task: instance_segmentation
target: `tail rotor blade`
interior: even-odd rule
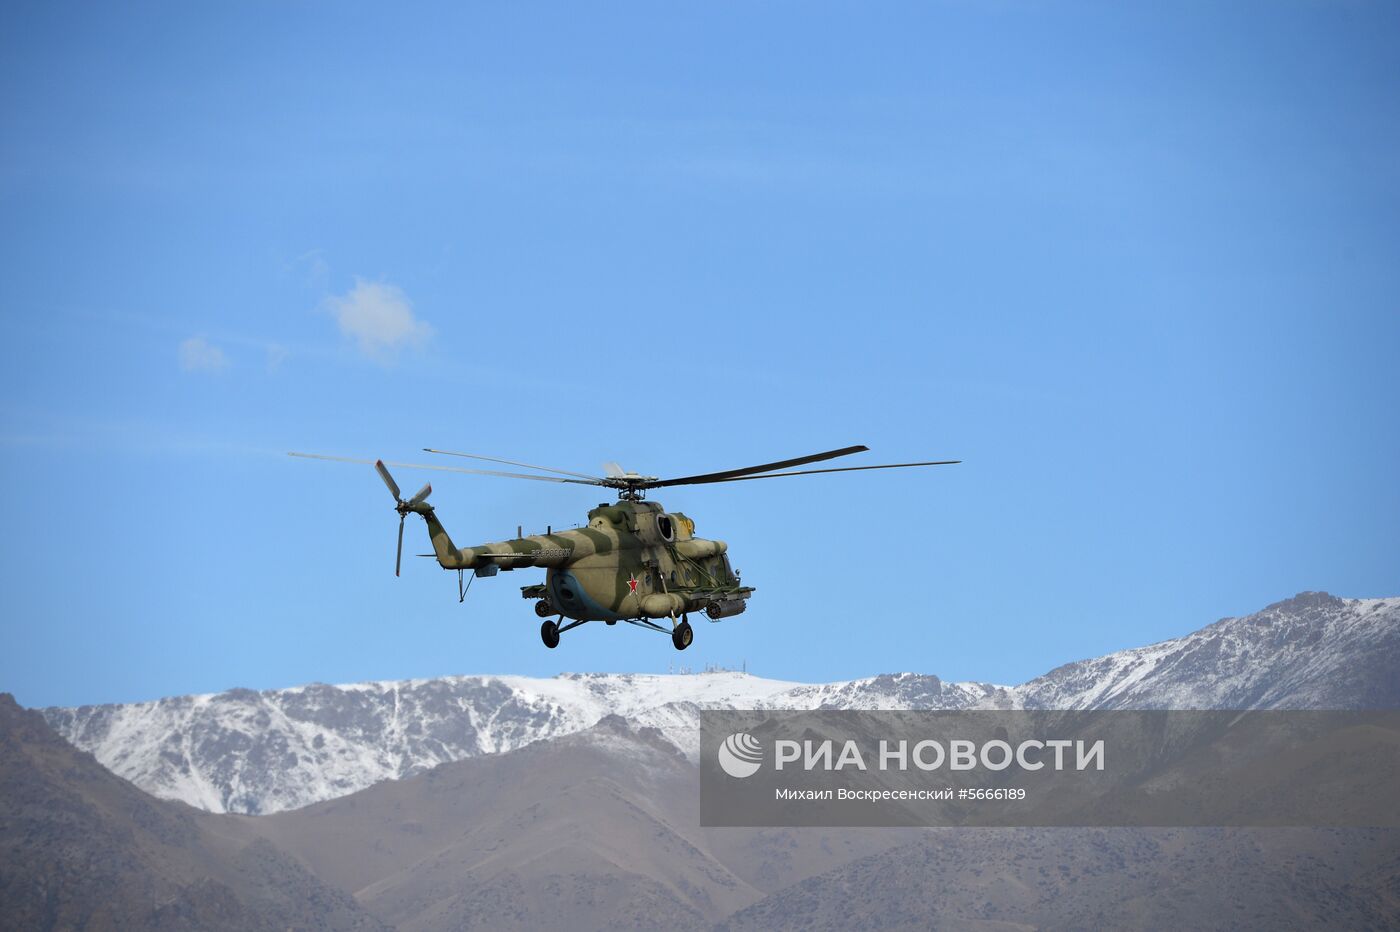
[[[405,516],[401,514],[401,518],[398,533],[398,542],[396,556],[396,563],[395,572],[396,578],[400,575],[404,521]]]
[[[431,483],[427,483],[409,501],[409,505],[415,505],[420,503],[427,499],[432,491]]]
[[[375,468],[397,502],[401,499],[401,493],[399,488],[385,466],[382,460],[375,460]]]

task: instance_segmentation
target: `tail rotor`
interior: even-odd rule
[[[395,509],[400,517],[396,555],[395,570],[396,577],[400,575],[404,522],[409,512],[421,512],[432,507],[423,504],[432,492],[431,484],[426,484],[410,499],[404,500],[401,495],[401,490],[381,460],[377,460],[374,465],[376,470],[396,501]]]

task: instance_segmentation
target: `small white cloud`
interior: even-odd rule
[[[387,283],[376,283],[357,280],[355,286],[344,295],[329,298],[325,304],[335,316],[343,334],[356,340],[361,351],[370,357],[382,360],[393,355],[403,347],[422,348],[434,332],[430,325],[414,316],[411,303],[400,289]]]
[[[288,264],[287,269],[298,273],[304,280],[306,284],[319,287],[324,287],[329,277],[330,270],[329,265],[325,257],[325,251],[321,249],[312,249],[297,257]]]
[[[230,364],[222,350],[201,337],[191,337],[180,343],[178,353],[180,367],[183,371],[190,372],[202,371],[211,372],[223,371]]]
[[[276,372],[289,355],[289,351],[287,347],[281,344],[275,343],[271,343],[266,345],[266,363],[268,372]]]

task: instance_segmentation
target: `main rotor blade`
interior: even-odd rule
[[[559,469],[475,454],[442,450],[433,448],[423,448],[424,452],[462,457],[528,468],[570,476],[583,479],[600,480],[600,477]]]
[[[815,474],[882,469],[933,466],[958,464],[963,461],[931,461],[910,463],[822,469],[781,472],[758,475],[739,476],[732,479],[714,480],[712,481],[742,481],[758,479]]]
[[[430,483],[423,486],[409,501],[409,505],[416,505],[426,500],[432,492],[432,488]]]
[[[396,556],[396,561],[395,574],[397,578],[400,574],[403,536],[404,530],[404,522],[406,515],[401,515],[401,518],[398,533],[398,542]]]
[[[728,481],[758,473],[764,473],[867,451],[869,448],[863,445],[849,447],[768,464],[707,474],[639,483],[637,488],[654,488],[681,485],[710,483]]]
[[[401,500],[401,493],[399,488],[382,461],[377,460],[374,465],[376,470],[384,482],[391,492],[396,502]]]
[[[479,470],[439,465],[392,462],[387,462],[383,465],[399,468],[424,469],[467,474],[492,476],[561,483],[592,485],[611,485],[611,483],[593,479],[584,480],[484,470]],[[289,452],[288,456],[358,464],[373,465],[378,461],[345,457],[295,452]]]

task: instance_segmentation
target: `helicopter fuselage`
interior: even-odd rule
[[[668,513],[655,501],[621,500],[613,504],[603,503],[589,512],[587,526],[457,549],[429,507],[418,511],[426,519],[439,565],[448,570],[471,570],[480,577],[524,567],[546,568],[545,584],[522,587],[522,597],[538,600],[537,615],[556,614],[579,621],[680,617],[691,611],[705,610],[713,619],[741,613],[753,589],[742,585],[730,565],[725,542],[694,537],[694,523],[682,513]]]

